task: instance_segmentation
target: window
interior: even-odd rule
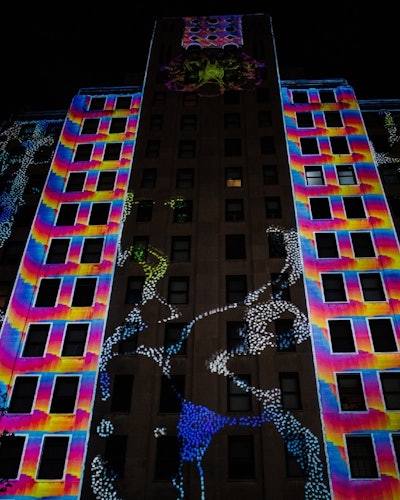
[[[320,101],[322,103],[335,103],[336,101],[335,94],[334,90],[329,90],[325,89],[319,91]]]
[[[184,107],[193,107],[197,105],[197,100],[198,98],[196,93],[186,92],[183,95],[183,103],[182,103]]]
[[[104,110],[104,109],[106,102],[106,98],[104,97],[91,97],[89,108],[90,111],[99,110]]]
[[[187,304],[189,300],[189,277],[170,277],[168,287],[168,302],[171,304]]]
[[[12,393],[8,409],[8,413],[31,413],[36,393],[39,377],[37,376],[16,376],[14,383]]]
[[[103,158],[104,161],[108,161],[119,160],[120,158],[122,147],[122,143],[106,143]]]
[[[70,243],[70,238],[55,238],[51,240],[49,249],[48,254],[46,260],[46,264],[65,263]]]
[[[150,130],[153,131],[158,131],[162,130],[163,124],[163,115],[161,114],[154,114],[150,116]]]
[[[368,319],[369,328],[371,336],[374,349],[375,352],[392,352],[397,351],[397,347],[395,335],[392,322],[389,318],[380,318],[376,319]]]
[[[151,200],[142,200],[137,203],[136,221],[141,222],[146,222],[151,221],[152,217],[153,208],[154,202]]]
[[[86,173],[84,172],[71,172],[69,175],[65,190],[67,192],[79,192],[83,191],[84,184],[86,179]]]
[[[224,141],[224,155],[227,156],[239,156],[242,154],[242,150],[241,139],[239,138],[225,138]]]
[[[183,131],[195,131],[197,128],[197,115],[193,114],[185,114],[181,116],[180,129]]]
[[[171,262],[186,262],[190,260],[191,248],[191,236],[173,236],[171,242]]]
[[[268,127],[272,126],[272,119],[271,112],[267,110],[262,110],[258,112],[258,126],[261,128]]]
[[[370,435],[352,436],[347,435],[345,438],[349,462],[351,477],[359,479],[364,478],[378,478],[378,473],[372,437]]]
[[[240,115],[239,113],[225,113],[224,116],[224,129],[240,128],[241,124]]]
[[[223,94],[224,105],[235,105],[240,103],[240,96],[238,92],[232,91],[228,91]]]
[[[142,170],[141,187],[144,188],[151,188],[155,187],[157,174],[157,169],[155,168],[146,168]]]
[[[154,93],[153,98],[153,104],[156,105],[163,105],[165,102],[165,92],[159,91],[158,91]]]
[[[270,97],[269,90],[268,88],[262,87],[256,87],[256,98],[258,103],[264,103],[269,102]]]
[[[134,236],[133,241],[131,252],[131,259],[138,262],[142,262],[146,260],[148,255],[149,237],[147,236]]]
[[[228,479],[253,479],[255,475],[254,443],[252,435],[244,435],[242,436],[237,435],[233,436],[228,436]]]
[[[1,265],[14,265],[19,264],[22,257],[25,245],[24,241],[9,241],[5,244],[3,252],[1,256]]]
[[[180,457],[180,451],[179,442],[176,436],[161,436],[157,438],[157,442],[155,468],[155,480],[170,480],[176,473],[179,469]]]
[[[131,408],[131,402],[133,382],[133,375],[129,374],[116,374],[114,377],[114,381],[112,390],[111,407],[110,405],[111,412],[129,412]]]
[[[164,347],[168,353],[173,354],[177,354],[182,355],[186,354],[186,344],[185,331],[186,323],[166,323],[165,326]]]
[[[310,112],[296,112],[296,116],[297,124],[298,128],[313,128],[314,126],[313,114]]]
[[[30,324],[27,333],[23,350],[22,357],[42,357],[44,353],[47,342],[50,326],[49,324],[41,324]]]
[[[78,203],[61,203],[60,207],[56,222],[56,226],[67,226],[75,224],[76,216],[78,211],[79,205]]]
[[[231,235],[225,235],[225,259],[246,259],[246,248],[245,235],[241,234],[235,234]]]
[[[127,119],[126,117],[115,117],[111,119],[111,122],[109,132],[110,134],[115,133],[124,133],[126,129]]]
[[[228,411],[236,412],[251,411],[252,407],[252,397],[251,392],[245,390],[245,388],[240,387],[237,381],[240,380],[244,382],[245,386],[251,386],[251,376],[247,374],[239,374],[235,376],[236,383],[233,379],[227,379],[228,391]]]
[[[118,354],[122,355],[126,355],[135,354],[136,352],[137,347],[138,343],[138,339],[137,335],[133,334],[129,336],[129,337],[121,339],[118,343]],[[131,327],[128,324],[127,328]]]
[[[116,109],[130,109],[131,105],[131,96],[118,96],[116,102],[115,110]]]
[[[242,199],[226,199],[225,202],[225,221],[242,221],[244,218],[244,208]]]
[[[104,203],[92,203],[91,210],[89,220],[89,225],[100,225],[107,224],[111,205],[111,203],[106,202]]]
[[[52,397],[50,409],[50,413],[74,413],[79,381],[79,376],[56,376],[55,380],[55,384]]]
[[[81,258],[81,263],[97,263],[101,261],[102,251],[103,250],[104,238],[85,238],[84,240],[82,253]]]
[[[351,322],[350,320],[328,320],[328,328],[331,342],[332,352],[336,353],[339,352],[356,352]]]
[[[74,162],[85,161],[90,161],[93,148],[93,144],[78,144],[76,150],[74,158]]]
[[[342,302],[347,300],[344,282],[342,274],[321,274],[323,288],[324,298],[324,302]]]
[[[272,296],[273,300],[285,300],[290,301],[290,288],[288,276],[288,273],[271,273],[271,286]]]
[[[302,466],[306,466],[303,457],[296,456],[291,452],[290,452],[285,445],[285,455],[286,473],[288,477],[295,478],[305,478],[306,474]],[[297,449],[302,451],[303,453],[307,446],[304,442],[303,435],[298,437]]]
[[[321,166],[305,166],[304,168],[305,172],[305,176],[307,185],[311,186],[320,185],[325,185],[325,179],[324,181],[323,171]]]
[[[279,318],[274,320],[276,343],[278,352],[292,352],[296,350],[296,344],[295,342],[293,325],[294,321],[292,318]]]
[[[263,172],[263,184],[266,185],[273,185],[278,184],[278,175],[277,166],[275,165],[264,165],[262,166]]]
[[[400,467],[400,434],[392,434],[393,448],[394,448],[395,458],[397,465],[398,470]],[[0,473],[1,475],[1,471]]]
[[[350,154],[349,146],[348,145],[347,138],[342,136],[339,136],[335,137],[329,137],[330,142],[331,146],[332,154]]]
[[[356,257],[375,257],[375,251],[372,239],[371,233],[367,232],[354,232],[350,234],[354,255]]]
[[[269,250],[269,258],[286,258],[286,247],[283,233],[278,231],[272,231],[267,233],[268,244]]]
[[[35,307],[54,307],[56,303],[57,298],[59,289],[61,282],[61,278],[43,278],[40,282],[39,288],[35,304]]]
[[[88,119],[84,119],[82,128],[81,133],[82,135],[91,134],[95,134],[97,133],[100,120],[99,118],[86,118]]]
[[[400,196],[396,195],[391,195],[387,197],[392,215],[397,218],[398,217],[400,217]]]
[[[160,153],[160,140],[149,140],[147,143],[146,147],[145,156],[148,158],[158,158]]]
[[[19,470],[24,448],[25,438],[26,437],[9,434],[10,435],[2,435],[0,450],[0,478],[8,479],[8,480],[17,478],[19,474]]]
[[[163,375],[161,378],[160,394],[159,405],[159,413],[179,413],[182,408],[182,400],[184,396],[184,391],[185,379],[184,375],[175,375],[167,376]]]
[[[29,227],[32,223],[36,210],[36,205],[30,204],[26,204],[20,207],[19,207],[14,219],[14,227]]]
[[[315,233],[317,252],[318,258],[336,258],[339,256],[338,251],[337,242],[335,233]]]
[[[317,138],[311,137],[304,137],[300,138],[300,143],[301,153],[304,155],[314,155],[319,154],[319,148]]]
[[[103,171],[99,173],[99,176],[96,189],[98,191],[112,191],[114,188],[116,177],[116,172],[114,171]]]
[[[280,197],[276,196],[266,196],[265,199],[266,217],[269,218],[281,218],[282,216],[281,205]]]
[[[344,197],[343,200],[346,216],[348,219],[355,218],[366,218],[363,202],[361,197]]]
[[[275,152],[275,146],[274,137],[272,136],[263,136],[261,137],[260,138],[260,150],[261,154],[274,154]]]
[[[65,436],[45,436],[43,442],[42,449],[37,476],[37,479],[43,479],[47,480],[58,479],[62,479],[64,475],[64,471],[65,465],[69,442],[69,438]]]
[[[131,276],[128,278],[125,299],[125,304],[139,304],[142,300],[142,294],[144,283],[144,277],[140,276],[141,277]]]
[[[382,387],[382,391],[385,403],[386,410],[400,410],[400,372],[386,372],[384,373],[380,373],[380,379]]]
[[[127,435],[118,435],[114,434],[107,437],[105,451],[105,459],[109,465],[112,473],[117,474],[120,478],[124,478],[124,471],[126,458],[127,442],[128,438]]]
[[[360,373],[352,373],[350,374],[337,374],[337,379],[338,393],[340,404],[341,411],[365,411],[366,409],[364,394]]]
[[[384,184],[400,184],[399,164],[391,164],[387,165],[383,164],[384,165],[380,165],[379,170],[380,175]]]
[[[228,321],[226,326],[227,330],[227,348],[228,352],[232,352],[244,354],[248,353],[249,347],[247,337],[247,333],[248,327],[246,321]]]
[[[176,187],[183,188],[192,188],[194,184],[194,169],[190,168],[178,168],[176,174]]]
[[[308,103],[308,95],[307,91],[303,91],[296,90],[292,91],[292,95],[293,103]]]
[[[181,158],[193,158],[195,157],[196,147],[196,142],[193,140],[181,140],[179,141],[178,150],[178,157]]]
[[[386,299],[381,277],[380,273],[360,273],[360,280],[364,301],[385,301]]]
[[[243,180],[242,175],[242,168],[240,167],[229,167],[225,169],[225,186],[229,188],[234,187],[242,187]]]
[[[173,222],[178,223],[191,222],[192,220],[193,208],[193,204],[192,200],[188,200],[184,199],[186,200],[182,200],[175,204],[173,211]]]
[[[89,324],[87,323],[71,323],[67,325],[62,349],[61,356],[83,356],[85,349],[88,332]]]
[[[242,302],[245,298],[247,294],[247,277],[244,275],[227,275],[226,278],[226,302],[229,304],[233,303]]]
[[[313,219],[328,219],[332,218],[330,205],[329,198],[310,198],[310,203],[311,215]]]
[[[326,111],[324,112],[325,122],[327,127],[343,127],[343,122],[340,111]]]
[[[72,302],[72,307],[81,307],[92,306],[96,289],[97,279],[95,278],[77,278],[75,284],[75,288],[73,293]]]
[[[300,390],[299,379],[298,374],[294,372],[279,372],[279,378],[281,394],[281,400],[283,408],[288,409],[301,409],[302,405],[301,404]]]
[[[0,281],[0,308],[6,308],[10,297],[11,287],[12,286],[11,282],[7,281]]]
[[[337,165],[336,168],[337,175],[339,184],[342,185],[353,185],[357,184],[357,181],[353,165]]]

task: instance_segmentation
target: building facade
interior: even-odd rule
[[[4,270],[0,286],[3,313],[0,341],[2,407],[0,453],[1,495],[8,499],[61,498],[65,500],[154,499],[290,499],[399,498],[400,394],[398,301],[400,268],[397,222],[400,214],[397,145],[398,101],[359,101],[347,80],[281,80],[271,20],[267,14],[167,18],[156,21],[142,87],[81,88],[66,113],[13,117],[1,127],[2,175],[0,265]]]

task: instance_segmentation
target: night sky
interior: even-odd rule
[[[144,10],[143,4],[123,2],[116,0],[101,8],[100,3],[82,0],[74,8],[73,1],[52,7],[41,7],[40,1],[25,8],[20,3],[11,5],[9,15],[3,17],[3,25],[8,25],[1,32],[3,64],[0,108],[1,118],[5,118],[13,112],[46,109],[68,109],[73,96],[81,87],[126,85],[126,73],[143,73],[145,66],[155,20],[161,17],[222,14],[269,13],[272,19],[281,78],[299,77],[288,68],[303,67],[303,77],[308,79],[345,78],[354,89],[359,99],[400,98],[398,67],[399,32],[397,16],[389,9],[379,11],[377,6],[366,8],[366,2],[329,3],[317,2],[299,2],[293,5],[279,1],[264,2],[248,0],[244,2],[217,1],[198,4],[188,3],[188,7],[160,6]]]

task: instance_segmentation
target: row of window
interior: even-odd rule
[[[324,169],[323,165],[305,165],[304,167],[305,179],[308,186],[315,186],[326,185]],[[335,169],[339,185],[354,185],[358,183],[356,172],[352,164],[344,164],[340,165],[336,165]],[[394,163],[394,164],[381,165],[379,168],[379,173],[382,180],[385,184],[396,184],[400,183],[399,165]]]
[[[114,117],[109,120],[108,134],[119,133],[124,133],[126,130],[127,121],[128,121],[127,117]],[[96,134],[98,133],[101,120],[100,118],[85,118],[83,122],[81,130],[81,135]],[[104,133],[104,129],[100,132]]]
[[[330,128],[333,127],[344,127],[342,116],[340,111],[323,111],[322,115],[324,119],[326,127]],[[315,124],[314,119],[315,115],[310,111],[305,112],[296,112],[295,115],[298,128],[315,128]]]
[[[92,96],[89,103],[88,110],[91,111],[97,111],[104,110],[107,103],[107,98],[104,96]],[[132,96],[120,95],[122,96],[118,96],[115,100],[114,109],[130,109],[132,102]]]

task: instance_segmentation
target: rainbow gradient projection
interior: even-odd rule
[[[124,215],[124,207],[134,151],[141,94],[132,92],[124,97],[130,99],[130,106],[118,109],[117,100],[120,94],[106,94],[104,109],[90,110],[91,95],[76,95],[69,109],[26,246],[1,332],[0,347],[1,370],[0,375],[0,391],[11,397],[16,377],[26,375],[39,377],[31,411],[27,413],[9,411],[2,417],[1,426],[16,436],[24,437],[23,453],[18,477],[11,479],[11,487],[3,494],[4,498],[22,499],[55,498],[75,500],[79,497],[98,371],[99,357],[102,347],[110,294]],[[44,440],[48,437],[66,437],[68,441],[64,471],[61,476],[46,480],[37,477]],[[49,406],[58,376],[69,376],[79,380],[73,413],[51,412]],[[33,325],[49,325],[48,337],[43,356],[24,356],[23,351],[29,328]],[[61,355],[67,329],[70,324],[87,326],[87,335],[83,355]],[[49,283],[59,283],[54,305],[35,305],[44,279]],[[83,304],[73,305],[76,290],[89,277],[95,285],[90,304],[84,296]],[[47,263],[50,247],[55,242],[68,240],[67,251],[61,263]],[[82,259],[85,243],[102,240],[102,250],[98,260]],[[61,207],[78,205],[74,221],[64,225],[56,223]],[[108,217],[105,221],[89,221],[93,208],[100,204],[109,206]],[[93,144],[92,156],[84,161],[77,161],[74,157],[79,144]],[[120,159],[107,160],[103,156],[107,143],[120,144]],[[84,184],[81,190],[66,189],[70,176],[77,173],[84,173]],[[81,134],[81,126],[87,118],[100,120],[97,133]],[[97,188],[100,175],[105,172],[114,173],[114,187]],[[126,119],[125,131],[116,133],[108,132],[112,119],[117,117]]]
[[[381,372],[399,373],[400,363],[398,348],[393,352],[378,352],[374,350],[368,327],[368,319],[390,318],[397,333],[399,327],[400,269],[399,246],[373,154],[364,127],[359,107],[351,86],[324,83],[323,90],[309,82],[291,87],[290,83],[282,82],[283,108],[301,250],[314,356],[331,489],[334,498],[394,499],[400,497],[400,483],[392,438],[400,429],[400,413],[385,408],[384,395],[379,379]],[[351,477],[346,439],[357,436],[369,436],[373,444],[377,467],[376,477]],[[366,410],[345,411],[340,405],[337,379],[338,374],[360,374],[363,385]],[[332,348],[328,320],[349,320],[352,324],[355,346],[354,352],[338,352]],[[376,254],[365,257],[355,257],[352,239],[356,233],[370,233]],[[343,278],[346,298],[324,299],[323,276]],[[338,249],[338,257],[320,258],[316,238],[321,233],[334,235]],[[380,278],[383,284],[384,297],[364,297],[361,278],[363,273]],[[366,214],[350,215],[346,213],[344,204],[347,198],[361,198]],[[331,215],[316,216],[312,211],[312,199],[322,199],[330,205]],[[347,138],[348,151],[334,152],[334,137]],[[339,112],[343,123],[327,126],[329,112]],[[318,149],[307,154],[304,138],[316,138]],[[312,115],[313,123],[305,126],[300,124],[304,114]],[[355,176],[342,179],[339,173],[342,166]],[[328,88],[334,98],[324,99],[321,94]],[[303,94],[301,99],[295,99],[296,91]],[[309,172],[318,177],[317,181],[310,179]]]

